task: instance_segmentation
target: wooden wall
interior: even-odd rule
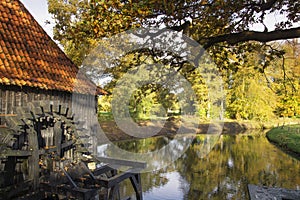
[[[85,139],[90,143],[89,151],[96,151],[97,141],[93,135],[97,135],[99,131],[99,126],[97,118],[97,97],[93,95],[73,94],[66,92],[45,90],[37,89],[38,88],[24,87],[10,86],[0,85],[0,126],[6,126],[5,118],[16,115],[15,111],[17,106],[26,106],[27,102],[44,101],[58,101],[69,108],[75,116],[75,120],[84,122],[82,127],[85,129],[84,133],[80,133],[85,135],[89,138]]]
[[[19,106],[26,106],[27,102],[42,101],[58,101],[66,105],[70,108],[76,104],[76,112],[82,114],[87,117],[97,112],[97,100],[95,96],[91,95],[76,94],[75,96],[68,92],[64,92],[51,90],[43,90],[35,88],[27,87],[23,87],[0,85],[0,125],[5,125],[5,117],[15,113],[15,108]]]

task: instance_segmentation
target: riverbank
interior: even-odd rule
[[[198,134],[203,133],[207,133],[210,126],[210,124],[205,122],[194,124],[196,123],[185,121],[184,123],[177,118],[172,117],[168,119],[164,124],[158,121],[152,120],[145,120],[136,122],[137,125],[141,127],[147,127],[148,132],[155,132],[159,129],[160,131],[156,134],[150,136],[172,135],[177,134],[179,129],[181,133],[196,133]],[[257,129],[262,129],[264,128],[260,123],[251,121],[227,121],[223,123],[225,124],[220,124],[220,127],[216,126],[211,126],[211,128],[216,129],[221,128],[222,134],[235,134],[245,132],[246,130]],[[116,141],[133,139],[134,137],[125,133],[124,131],[120,129],[118,125],[114,121],[110,120],[108,121],[100,121],[100,125],[103,130],[110,141]],[[148,133],[141,133],[143,138],[150,137],[146,135]],[[129,126],[127,130],[131,130]]]
[[[274,128],[267,132],[267,136],[268,140],[274,143],[281,148],[286,151],[289,151],[294,153],[298,156],[300,156],[300,125],[290,125],[286,126],[282,126]]]

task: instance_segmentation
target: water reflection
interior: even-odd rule
[[[206,145],[202,145],[206,142],[205,137],[200,135],[195,138],[185,153],[175,162],[161,170],[149,173],[142,173],[142,180],[144,195],[145,199],[218,199],[248,199],[247,184],[253,184],[292,189],[300,189],[300,161],[286,154],[267,141],[264,134],[260,133],[255,134],[249,133],[250,134],[226,135],[222,135],[207,157],[201,151],[205,151]],[[129,141],[116,143],[129,151],[152,151],[163,146],[165,138],[151,138],[139,141]],[[128,181],[121,185],[121,196],[133,195],[133,191]]]
[[[147,191],[143,194],[144,199],[158,200],[162,200],[162,194],[164,194],[163,199],[167,200],[183,199],[186,192],[188,192],[189,188],[189,183],[186,182],[181,176],[178,172],[174,171],[173,172],[163,173],[159,174],[167,180],[166,184],[161,187],[153,187]]]
[[[129,141],[117,142],[113,144],[106,144],[98,146],[97,151],[97,156],[107,156],[112,158],[121,159],[131,160],[141,162],[147,162],[147,168],[143,169],[143,172],[150,172],[155,171],[168,166],[180,157],[189,147],[193,140],[193,135],[186,136],[182,136],[170,137],[161,137]]]

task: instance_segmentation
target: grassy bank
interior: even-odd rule
[[[274,128],[267,132],[267,138],[272,142],[276,144],[285,150],[287,150],[295,153],[298,155],[300,155],[300,125],[291,125],[287,126]]]

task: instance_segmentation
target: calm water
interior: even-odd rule
[[[142,174],[143,195],[145,200],[152,200],[209,199],[249,199],[247,189],[247,184],[253,184],[276,187],[280,187],[300,190],[300,161],[283,152],[268,142],[263,133],[246,133],[248,134],[226,135],[219,136],[207,155],[203,153],[203,146],[207,141],[206,135],[200,135],[195,138],[190,146],[178,160],[160,170]],[[144,152],[157,150],[166,144],[166,141],[172,141],[172,138],[159,137],[140,140],[127,141],[115,143],[124,150],[135,152]],[[129,181],[127,181],[121,184],[121,197],[132,196],[134,193]]]

